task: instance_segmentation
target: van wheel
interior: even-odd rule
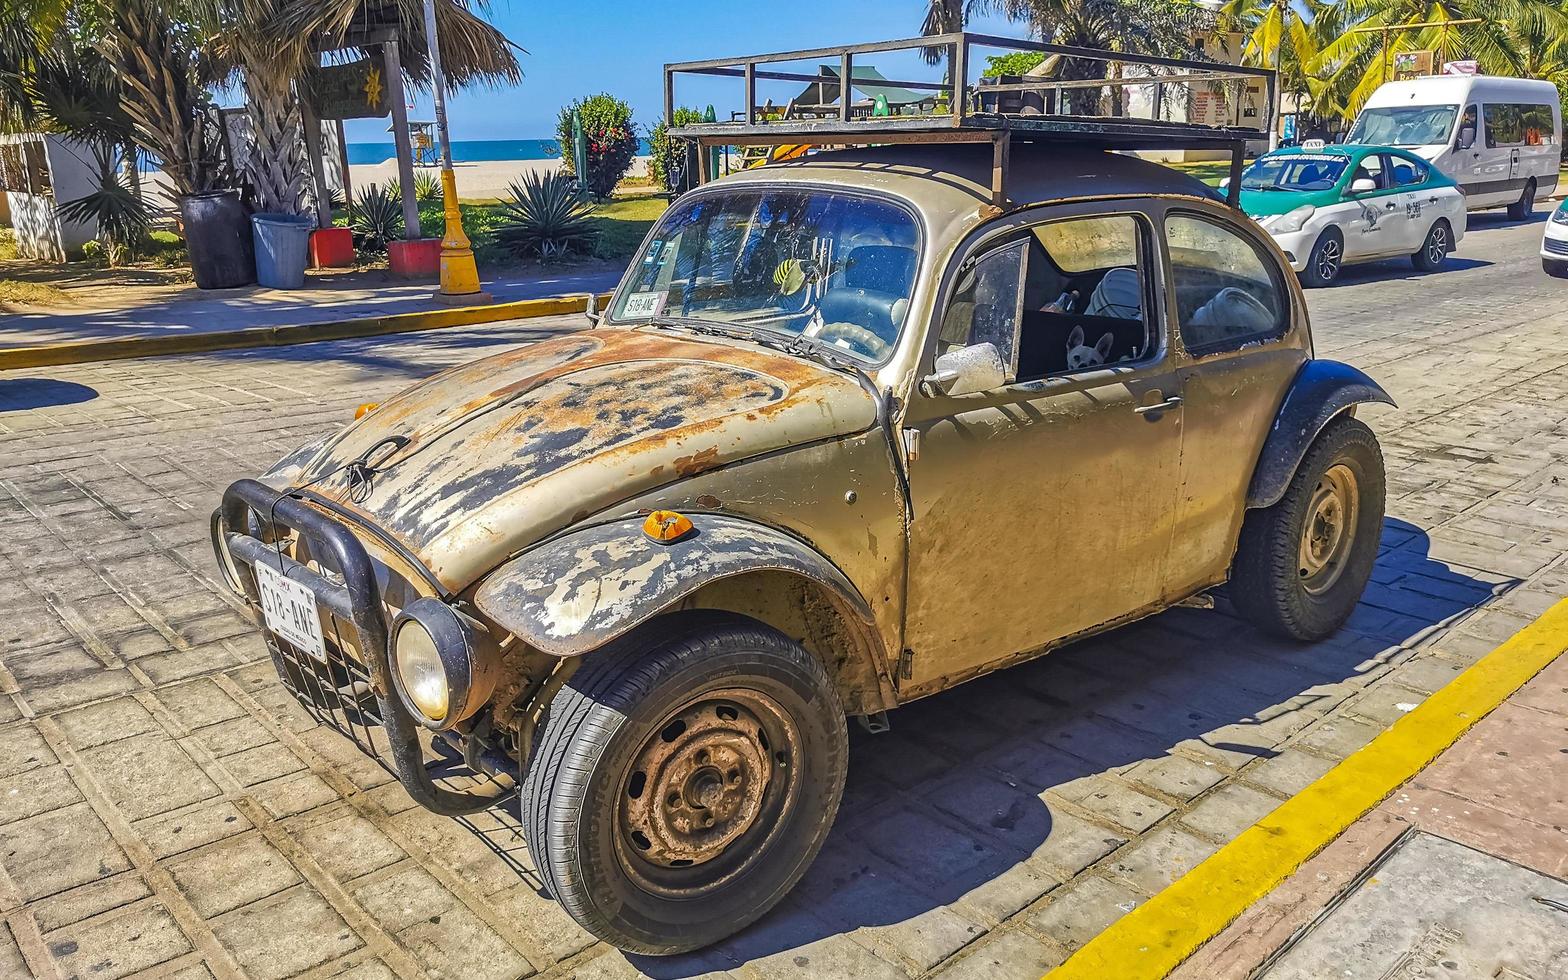
[[[1444,263],[1452,245],[1451,229],[1446,219],[1437,219],[1429,230],[1421,249],[1411,256],[1412,265],[1420,271],[1435,271]]]
[[[1542,263],[1543,271],[1551,277],[1563,279],[1568,279],[1568,262],[1561,260],[1556,260],[1542,257]]]
[[[1336,631],[1353,612],[1369,579],[1379,547],[1384,513],[1385,479],[1382,453],[1372,430],[1354,418],[1342,416],[1328,424],[1306,454],[1282,499],[1271,507],[1250,511],[1245,518],[1228,593],[1239,612],[1262,630],[1278,636],[1307,642],[1321,640]]]
[[[1534,178],[1530,178],[1527,182],[1519,200],[1509,205],[1507,210],[1508,218],[1517,221],[1529,220],[1533,215],[1537,184]]]
[[[1304,270],[1300,277],[1303,285],[1307,287],[1321,287],[1329,284],[1337,278],[1343,266],[1343,241],[1337,229],[1329,228],[1324,231],[1313,246]]]
[[[548,706],[521,789],[521,815],[530,852],[545,884],[572,918],[594,935],[625,950],[656,955],[693,951],[735,933],[767,912],[790,891],[816,856],[834,820],[845,782],[848,748],[844,712],[824,667],[799,645],[767,626],[726,614],[692,613],[660,618],[588,656]]]

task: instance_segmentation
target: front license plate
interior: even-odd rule
[[[265,624],[268,629],[283,639],[320,659],[325,659],[325,648],[314,596],[306,586],[285,577],[268,565],[258,562],[253,566],[256,572]]]

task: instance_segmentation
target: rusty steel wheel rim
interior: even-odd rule
[[[616,843],[628,876],[647,892],[668,897],[694,897],[734,879],[759,858],[796,800],[802,739],[795,721],[771,696],[749,689],[723,689],[702,694],[665,717],[633,755],[625,773],[617,814]]]
[[[1354,472],[1345,464],[1334,464],[1323,474],[1309,499],[1298,551],[1298,573],[1303,587],[1309,594],[1320,595],[1332,588],[1342,575],[1352,551],[1358,519],[1358,485]]]

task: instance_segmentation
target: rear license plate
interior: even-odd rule
[[[268,629],[283,639],[320,659],[325,659],[325,646],[314,596],[306,586],[285,577],[268,565],[258,562],[253,566],[256,572],[265,624]]]

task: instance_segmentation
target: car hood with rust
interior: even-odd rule
[[[318,448],[307,462],[285,458],[269,474],[269,483],[299,486],[316,481],[312,490],[394,539],[450,590],[459,591],[518,551],[554,531],[650,489],[760,453],[863,431],[876,423],[876,402],[852,375],[788,354],[660,332],[604,328],[568,335],[486,358],[437,374],[383,403]],[[372,450],[373,475],[351,487],[346,466]]]

